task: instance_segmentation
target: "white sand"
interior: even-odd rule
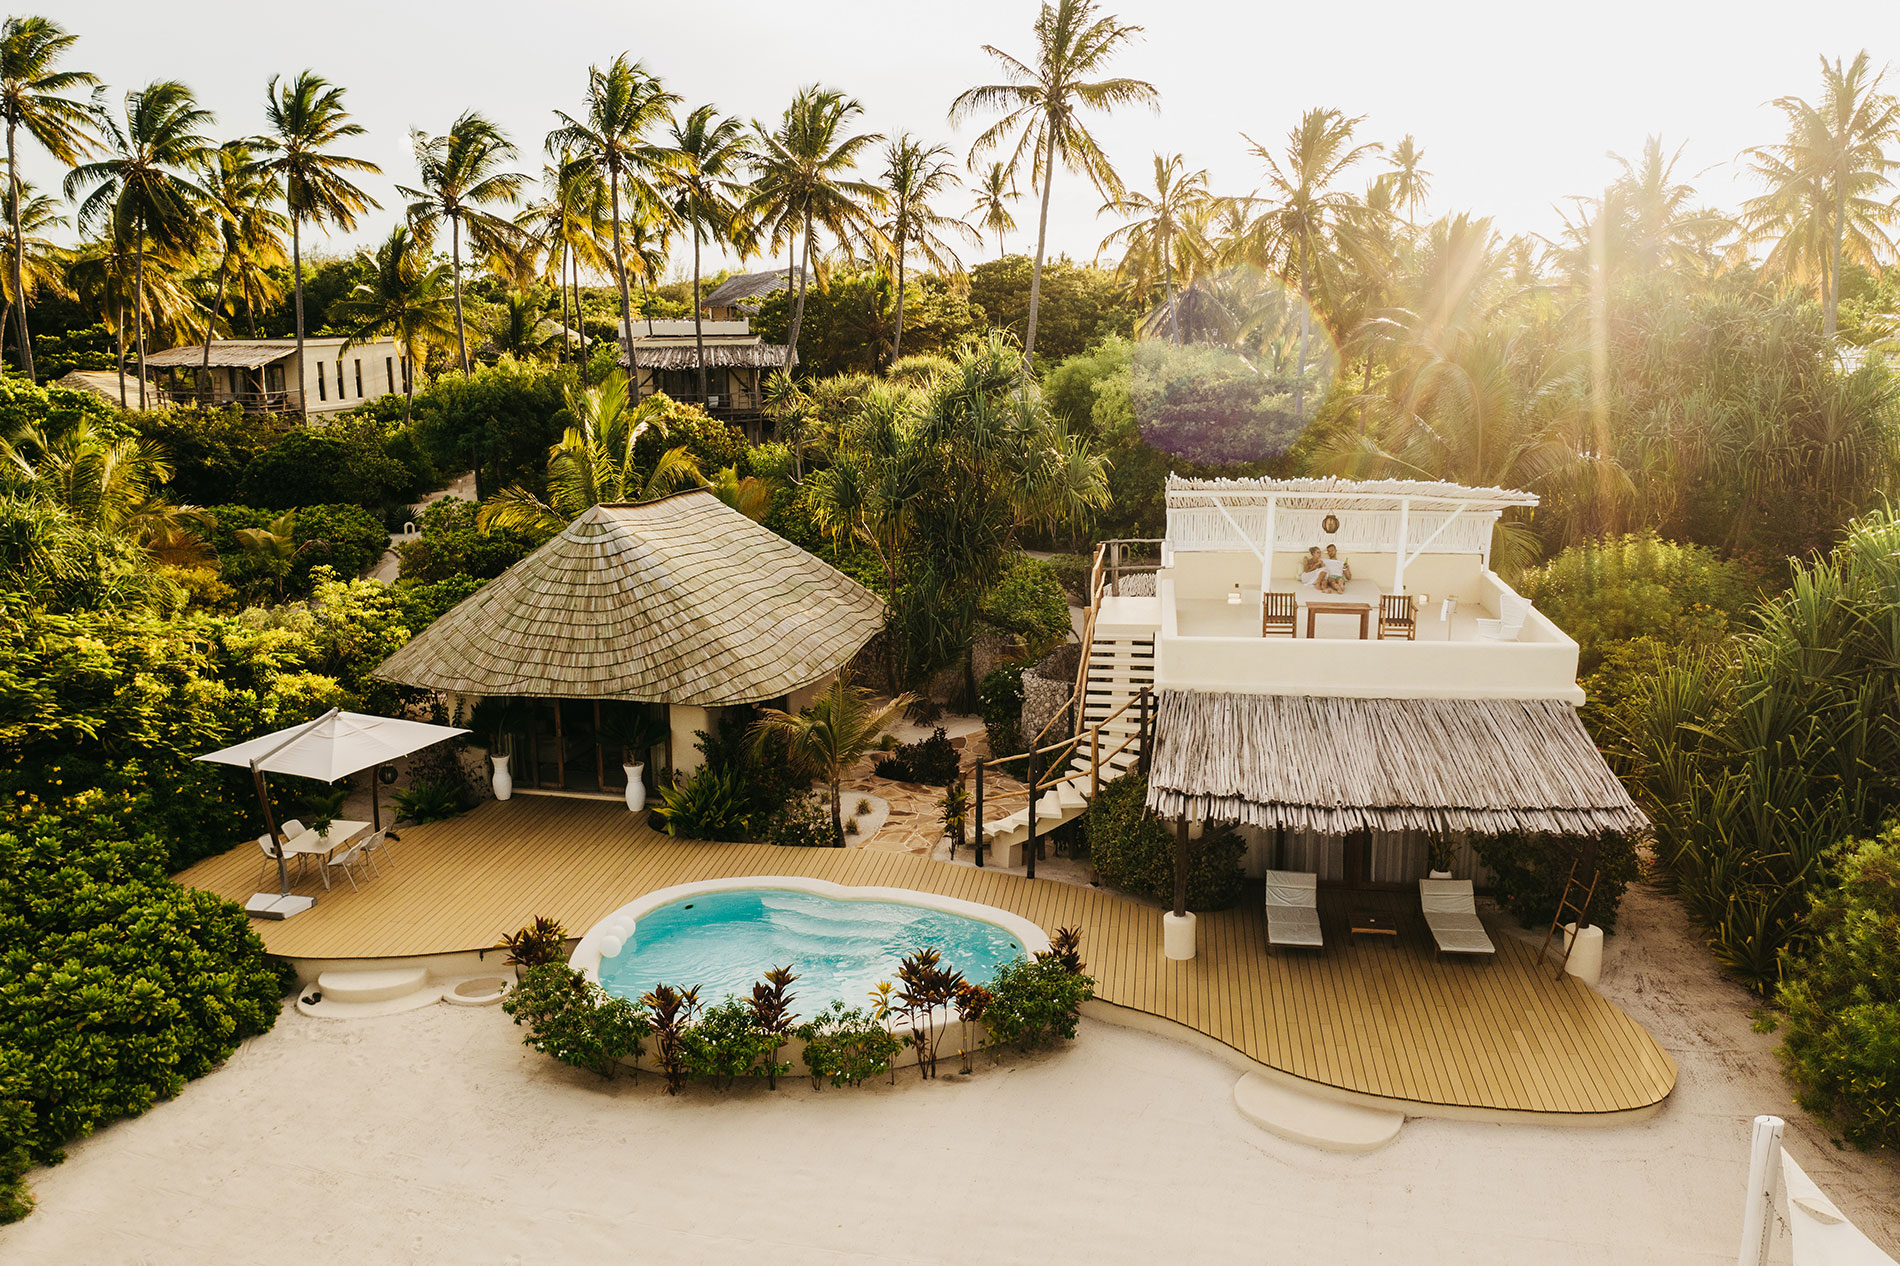
[[[1747,1031],[1745,999],[1706,967],[1670,908],[1645,895],[1631,904],[1632,935],[1612,938],[1607,991],[1639,1016],[1682,1063],[1682,1084],[1661,1116],[1639,1125],[1580,1130],[1415,1119],[1386,1150],[1358,1157],[1322,1153],[1274,1138],[1241,1121],[1230,1103],[1234,1073],[1221,1062],[1166,1040],[1089,1021],[1074,1047],[1041,1058],[982,1066],[971,1080],[857,1090],[752,1089],[664,1098],[650,1078],[608,1084],[532,1055],[500,1010],[439,1007],[373,1021],[325,1022],[287,1013],[276,1028],[174,1101],[75,1146],[67,1164],[34,1175],[40,1210],[0,1235],[4,1263],[342,1263],[1267,1262],[1733,1262],[1750,1116],[1789,1109],[1763,1038]],[[1836,1151],[1818,1134],[1798,1132],[1790,1148],[1870,1235],[1894,1243],[1894,1163]],[[1718,1013],[1688,1024],[1687,1003]]]

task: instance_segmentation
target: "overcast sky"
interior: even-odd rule
[[[1774,96],[1816,94],[1819,56],[1900,58],[1900,11],[1892,1],[1783,3],[1604,0],[1589,7],[1512,3],[1253,4],[1196,0],[1109,0],[1108,9],[1146,29],[1115,69],[1157,85],[1161,108],[1090,121],[1126,177],[1145,177],[1154,151],[1178,152],[1209,172],[1215,192],[1248,193],[1261,179],[1240,132],[1275,146],[1306,107],[1333,106],[1364,117],[1363,136],[1388,142],[1414,133],[1433,175],[1432,214],[1467,210],[1494,216],[1503,231],[1555,232],[1562,200],[1600,189],[1616,172],[1609,152],[1636,156],[1649,132],[1685,149],[1681,167],[1716,205],[1733,206],[1749,189],[1733,160],[1743,148],[1779,137]],[[950,141],[961,159],[977,129],[948,127],[947,105],[961,88],[998,78],[984,42],[1027,57],[1036,5],[1028,0],[701,0],[697,2],[328,0],[308,5],[199,0],[55,0],[40,9],[82,36],[71,64],[100,74],[115,95],[162,77],[184,80],[217,115],[219,139],[258,131],[268,76],[311,68],[348,88],[348,105],[370,132],[353,149],[384,168],[367,182],[385,209],[331,249],[350,249],[383,235],[399,203],[391,185],[413,179],[408,129],[441,130],[468,107],[487,113],[522,147],[524,166],[537,173],[554,108],[576,109],[588,65],[629,50],[693,106],[708,101],[742,117],[775,119],[798,86],[817,81],[860,97],[871,129]],[[1055,182],[1051,248],[1087,259],[1114,222],[1095,217],[1101,199],[1075,176]],[[1010,249],[1033,244],[1034,209],[1025,198]],[[25,160],[27,175],[45,184],[60,175],[42,154]],[[974,195],[961,193],[944,211],[963,212]]]

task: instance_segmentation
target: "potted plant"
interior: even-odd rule
[[[1452,877],[1451,872],[1454,854],[1452,841],[1444,836],[1434,836],[1429,843],[1429,853],[1430,879],[1448,879]]]
[[[471,712],[470,727],[483,736],[493,767],[491,785],[497,800],[505,801],[511,799],[513,782],[510,766],[515,731],[527,721],[527,709],[519,700],[503,696],[493,696],[481,700]]]
[[[349,794],[349,786],[345,784],[324,786],[307,793],[302,799],[301,806],[307,819],[306,826],[318,835],[324,835],[332,823],[341,812]]]
[[[644,779],[645,761],[651,750],[666,739],[667,727],[664,716],[643,705],[628,704],[604,713],[598,730],[601,744],[619,748],[626,778],[626,803],[631,812],[640,812],[646,803],[646,788]]]

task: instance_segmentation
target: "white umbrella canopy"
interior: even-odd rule
[[[313,722],[267,734],[195,759],[332,782],[359,771],[389,762],[439,742],[471,732],[466,729],[400,719],[332,710]]]

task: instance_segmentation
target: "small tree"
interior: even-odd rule
[[[915,700],[910,694],[902,694],[882,705],[876,705],[867,691],[847,685],[841,677],[812,706],[797,714],[767,708],[751,732],[756,751],[763,757],[777,747],[796,766],[812,771],[826,782],[829,790],[836,847],[844,847],[845,838],[841,799],[841,781],[846,771],[877,745],[892,720]]]
[[[792,1029],[793,1015],[790,1008],[796,996],[788,991],[796,977],[788,966],[767,970],[763,981],[754,983],[750,1004],[758,1029],[771,1043],[770,1054],[766,1064],[769,1089],[776,1089],[776,1076],[779,1070],[778,1052]]]

